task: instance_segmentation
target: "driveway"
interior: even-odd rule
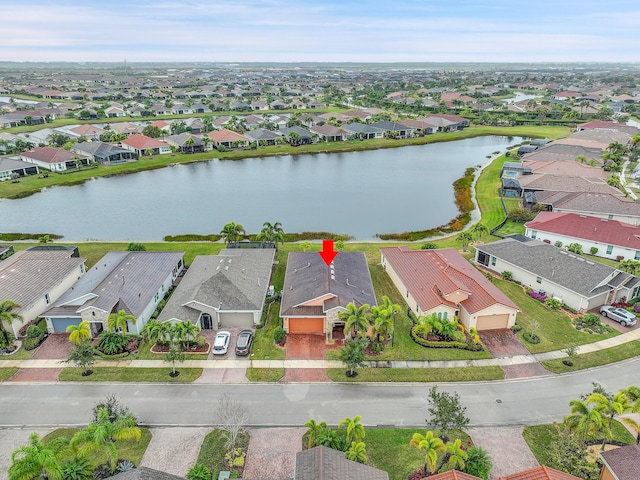
[[[496,329],[478,332],[482,342],[494,358],[509,357],[519,355],[529,355],[529,352],[524,345],[520,342],[515,334],[509,329]]]
[[[198,428],[175,427],[171,428],[151,428],[152,437],[141,461],[141,465],[175,475],[184,476],[195,463],[205,436],[210,432],[212,428]]]
[[[596,309],[589,312],[589,313],[593,313],[599,316],[602,323],[610,326],[617,331],[624,333],[640,328],[640,321],[637,322],[636,325],[623,327],[616,321],[609,318],[605,317],[601,314],[600,314],[598,309]]]
[[[8,478],[7,474],[7,470],[11,464],[10,458],[12,453],[18,448],[27,444],[29,436],[34,432],[39,434],[41,438],[52,431],[52,429],[30,429],[0,429],[0,480],[4,480]]]
[[[33,359],[67,359],[70,351],[72,350],[73,346],[68,339],[70,334],[64,333],[55,333],[49,335],[41,345],[37,349],[31,357]]]
[[[293,477],[296,453],[302,450],[302,437],[307,429],[303,428],[263,428],[261,429],[250,429],[250,440],[243,474],[243,478],[260,478],[289,479]]]
[[[244,356],[237,357],[235,354],[235,347],[239,333],[244,330],[250,329],[255,333],[255,329],[252,329],[245,327],[225,327],[218,330],[202,330],[200,334],[205,337],[212,347],[211,351],[209,352],[208,359],[212,360],[229,359],[249,359],[249,357],[242,357]],[[226,331],[230,332],[231,336],[227,353],[223,355],[213,355],[213,345],[217,331]]]
[[[326,359],[326,349],[339,349],[338,341],[333,345],[327,345],[325,335],[323,334],[288,334],[286,338],[286,360],[322,360]]]

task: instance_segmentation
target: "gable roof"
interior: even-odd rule
[[[110,313],[114,310],[122,309],[136,318],[141,315],[165,280],[172,272],[185,252],[144,252],[110,251],[103,257],[70,289],[65,292],[44,315],[49,317],[64,316],[78,316],[79,312],[91,306]],[[87,294],[87,301],[79,305],[74,301]]]
[[[129,153],[127,154],[136,155],[132,152],[116,145],[94,140],[93,142],[84,142],[73,146],[74,150],[89,155],[103,157],[119,153]]]
[[[454,249],[450,248],[433,250],[411,250],[407,247],[389,247],[379,249],[423,311],[428,311],[440,305],[456,306],[445,299],[445,295],[461,290],[469,293],[469,298],[459,303],[470,313],[476,313],[495,304],[501,304],[519,311],[518,307],[471,264]]]
[[[121,141],[122,144],[128,145],[138,150],[144,150],[149,148],[154,149],[154,148],[167,147],[168,144],[153,138],[151,138],[141,134],[131,134],[128,138]]]
[[[99,135],[105,132],[105,129],[89,124],[84,124],[70,129],[70,131],[82,136],[91,135]]]
[[[107,478],[107,480],[185,480],[185,477],[178,476],[171,474],[146,467],[142,466],[130,470]]]
[[[450,470],[445,472],[433,475],[427,478],[429,480],[481,480],[479,477],[455,470]]]
[[[388,473],[381,470],[346,459],[344,453],[324,446],[318,446],[297,453],[295,459],[294,480],[388,480]]]
[[[624,196],[621,191],[609,185],[603,179],[563,175],[549,174],[533,174],[519,177],[519,181],[523,189],[532,190],[558,191],[567,192],[577,192],[606,193],[614,195]]]
[[[496,480],[581,480],[580,478],[567,473],[562,472],[546,466],[541,466],[523,471],[500,477]]]
[[[326,265],[321,256],[316,252],[291,252],[288,256],[287,266],[281,305],[280,316],[288,316],[309,315],[322,316],[327,309],[339,306],[343,307],[352,302],[357,305],[368,304],[372,306],[377,305],[369,270],[365,255],[361,252],[340,252],[332,262],[333,267]],[[324,306],[303,306],[308,302],[328,295],[333,300]]]
[[[524,165],[528,168],[535,174],[552,174],[570,176],[575,176],[587,178],[596,178],[607,179],[608,173],[601,168],[597,167],[593,167],[576,161],[557,160],[541,160],[527,161]]]
[[[188,306],[197,303],[221,310],[254,311],[262,309],[269,283],[276,249],[224,249],[217,255],[206,255],[196,256],[186,273],[159,316],[160,321],[175,319],[196,321],[200,311]]]
[[[540,212],[533,221],[527,222],[525,227],[539,231],[558,234],[598,242],[603,244],[627,247],[636,250],[640,250],[640,227],[617,221],[566,212]]]
[[[248,142],[247,138],[233,131],[224,128],[220,130],[213,130],[207,134],[210,139],[216,142],[236,142],[234,141]]]
[[[485,245],[477,246],[476,250],[494,256],[551,282],[565,287],[585,297],[590,297],[610,289],[607,285],[618,284],[632,276],[603,264],[587,260],[583,257],[568,252],[552,245],[536,240],[521,242],[512,238],[507,238],[502,240]]]
[[[570,193],[564,192],[542,192],[546,195],[537,194],[538,203],[552,204],[554,209],[558,209],[571,210],[579,212],[605,214],[616,214],[640,217],[640,203],[620,196],[603,193],[575,192]]]
[[[600,456],[610,472],[614,474],[616,480],[637,480],[640,476],[640,446],[636,445],[629,445],[623,447],[614,449],[600,453]]]
[[[74,160],[77,158],[86,158],[84,156],[64,150],[47,147],[36,147],[28,151],[22,152],[21,156],[27,158],[51,164],[58,163],[62,163]]]
[[[249,137],[254,140],[274,140],[281,137],[281,134],[262,128],[258,128],[258,129],[247,131],[245,134],[246,137]]]

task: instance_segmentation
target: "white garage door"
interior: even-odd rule
[[[220,313],[220,328],[235,327],[254,327],[253,317],[253,313]]]

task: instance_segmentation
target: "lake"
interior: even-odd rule
[[[0,199],[1,230],[7,232],[63,234],[65,241],[161,241],[165,235],[217,233],[230,221],[242,224],[249,233],[258,233],[264,221],[282,223],[285,232],[321,231],[348,234],[359,240],[371,240],[378,234],[427,229],[447,223],[458,214],[454,201],[453,182],[462,176],[467,167],[487,164],[491,154],[523,141],[521,137],[486,136],[469,139],[424,145],[356,152],[252,158],[240,160],[215,160],[187,165],[179,165],[129,175],[95,179],[78,186],[49,188],[38,194],[16,200]]]

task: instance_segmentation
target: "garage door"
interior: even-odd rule
[[[252,313],[220,313],[220,328],[235,327],[249,327],[249,328],[254,326],[253,315]]]
[[[289,318],[289,333],[324,333],[324,318],[320,317],[321,318]]]
[[[66,332],[66,328],[70,325],[79,325],[82,319],[76,318],[51,318],[54,333],[55,332]]]
[[[508,328],[509,314],[497,314],[495,315],[490,315],[480,316],[477,318],[476,329],[479,331],[484,330],[499,329],[503,329]]]

